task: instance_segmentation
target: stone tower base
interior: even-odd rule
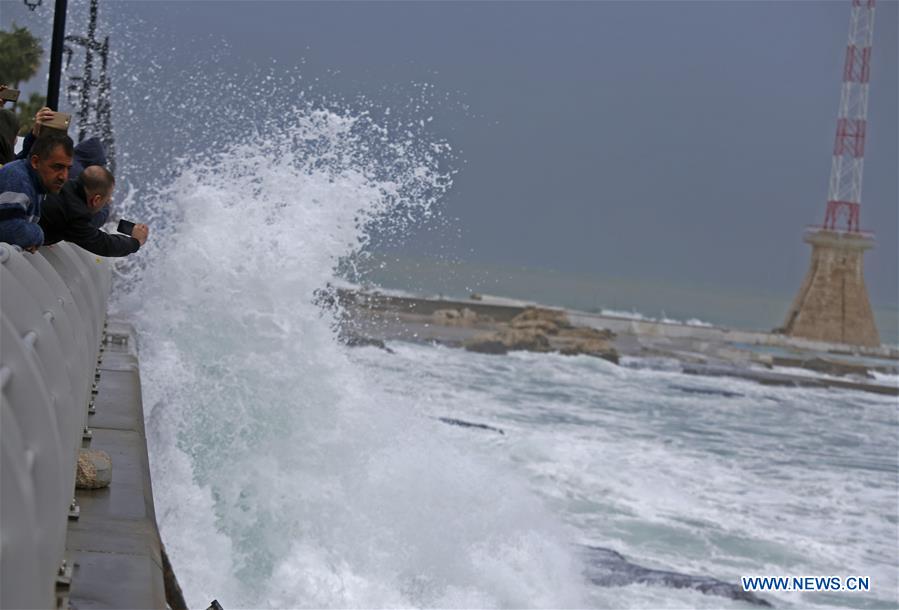
[[[806,233],[804,240],[812,245],[811,264],[799,291],[789,310],[783,330],[786,335],[829,342],[869,346],[879,346],[880,342],[868,296],[863,274],[863,253],[874,245],[873,239],[857,233],[847,233],[823,230]]]

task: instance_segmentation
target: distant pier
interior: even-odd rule
[[[873,372],[899,376],[899,348],[883,345],[871,346],[821,341],[772,332],[745,331],[717,326],[639,319],[544,306],[533,303],[483,295],[467,299],[449,299],[394,295],[371,291],[340,289],[336,298],[345,311],[344,328],[360,337],[384,341],[399,340],[461,347],[474,336],[503,326],[530,307],[564,312],[573,326],[611,331],[615,334],[614,347],[621,355],[642,358],[665,358],[679,363],[684,373],[741,378],[768,384],[801,387],[827,387],[860,390],[899,396],[899,386],[873,379]],[[469,311],[469,322],[446,324],[439,314],[442,310]]]

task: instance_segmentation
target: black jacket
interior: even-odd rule
[[[40,220],[40,225],[44,233],[44,245],[50,245],[63,240],[73,243],[90,252],[101,256],[116,257],[125,256],[137,251],[141,245],[135,238],[124,235],[112,235],[102,231],[90,224],[93,216],[87,206],[86,195],[80,180],[69,180],[58,194],[48,194],[43,203]]]

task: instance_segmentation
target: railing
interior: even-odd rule
[[[77,518],[77,506],[74,501],[74,484],[78,450],[89,436],[87,419],[91,403],[111,281],[109,262],[67,243],[42,248],[35,254],[22,253],[18,248],[0,242],[0,434],[0,608],[55,608],[57,583],[66,581],[65,545],[67,518]]]
[[[861,230],[851,231],[839,229],[834,229],[828,228],[822,225],[806,225],[804,232],[805,235],[809,235],[821,233],[827,233],[834,234],[839,237],[846,238],[861,238],[869,240],[875,240],[875,235],[874,231],[865,229]]]

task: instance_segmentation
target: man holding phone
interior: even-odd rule
[[[120,257],[134,253],[146,242],[149,230],[147,225],[121,221],[118,229],[125,235],[111,235],[94,226],[90,221],[111,199],[115,184],[114,176],[104,167],[95,165],[84,169],[77,179],[68,181],[57,195],[49,195],[44,203],[40,224],[44,232],[44,244],[49,245],[63,240],[73,243],[90,252],[101,256]]]

